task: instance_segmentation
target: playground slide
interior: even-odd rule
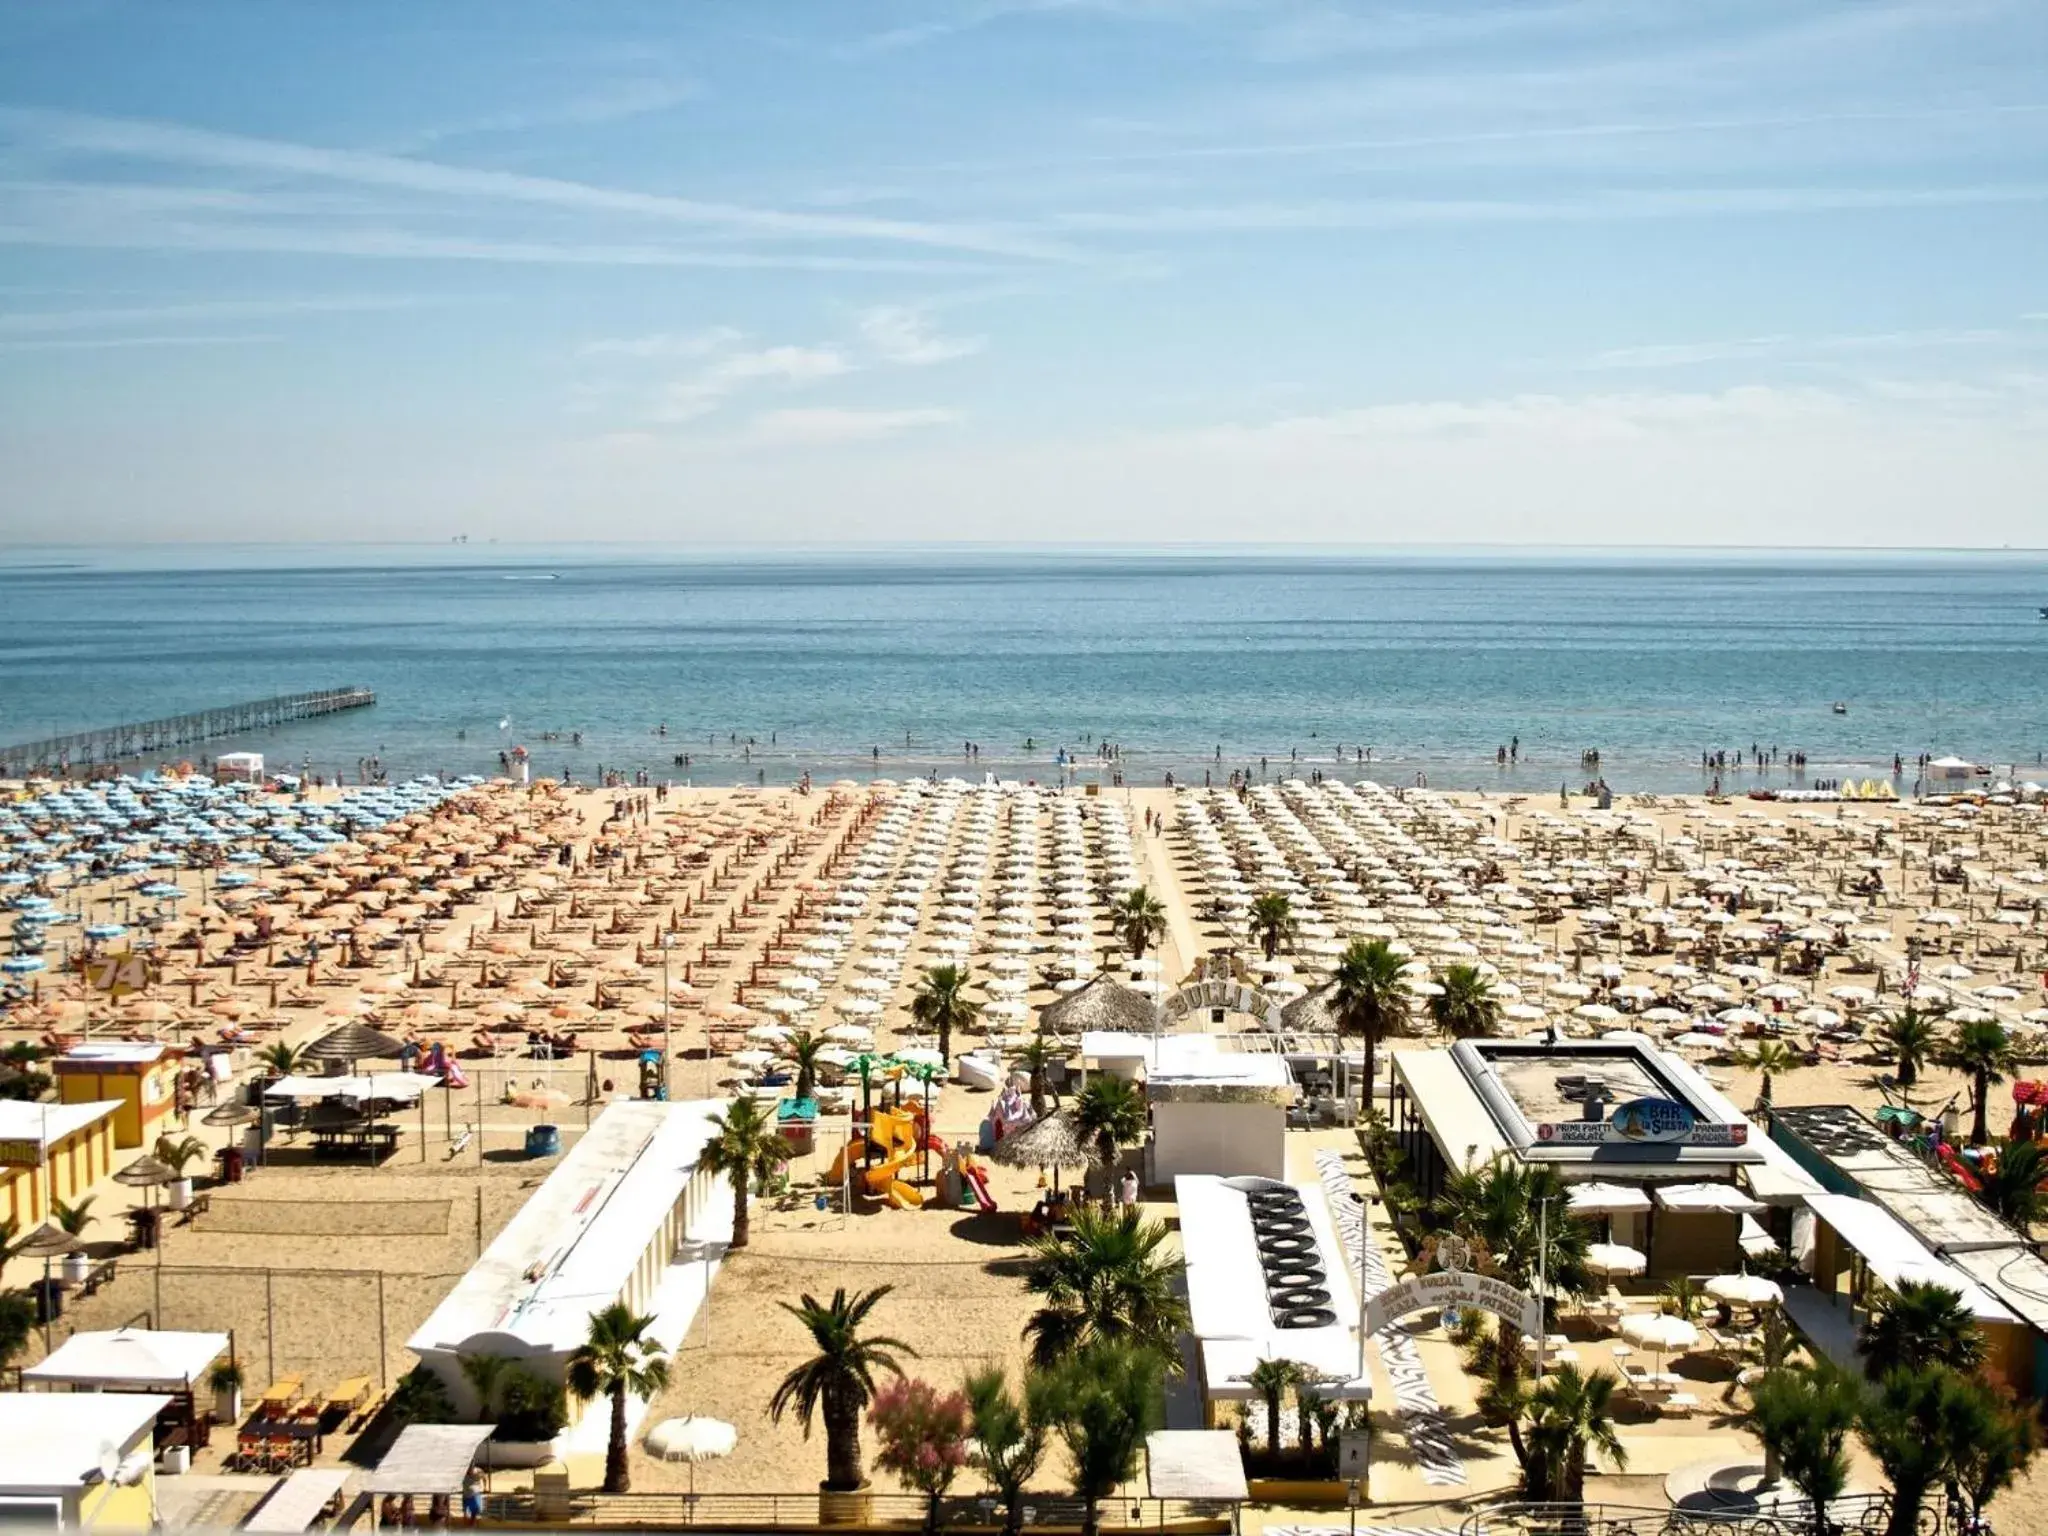
[[[927,1133],[923,1145],[925,1149],[942,1156],[949,1151],[948,1145],[940,1138],[934,1134]]]
[[[967,1170],[964,1176],[968,1185],[973,1191],[978,1209],[983,1212],[991,1212],[997,1210],[997,1205],[988,1189],[986,1171],[979,1168]]]
[[[914,1186],[898,1180],[888,1184],[884,1197],[891,1206],[900,1209],[917,1209],[923,1206],[925,1199],[924,1193]]]
[[[876,1196],[887,1195],[900,1181],[897,1175],[912,1160],[907,1153],[877,1165],[864,1171],[862,1175],[868,1194]]]

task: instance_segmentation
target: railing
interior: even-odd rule
[[[1886,1530],[1890,1508],[1889,1494],[1851,1495],[1828,1503],[1824,1530],[1817,1530],[1806,1500],[1794,1497],[1758,1510],[1701,1510],[1628,1506],[1610,1504],[1511,1502],[1475,1511],[1459,1526],[1460,1536],[1840,1536],[1853,1532],[1877,1533]],[[1921,1536],[1932,1536],[1944,1527],[1941,1515],[1931,1499],[1920,1520]]]
[[[373,705],[377,695],[366,687],[349,686],[272,697],[146,721],[66,734],[0,748],[0,776],[17,777],[41,771],[64,771],[76,766],[94,766],[166,752],[189,745]]]
[[[922,1529],[928,1502],[919,1494],[876,1492],[865,1497],[866,1516],[827,1528],[820,1518],[819,1493],[704,1493],[639,1492],[611,1495],[578,1491],[568,1496],[566,1516],[560,1503],[543,1500],[541,1512],[531,1491],[486,1495],[484,1519],[504,1525],[577,1526],[610,1530],[695,1528],[710,1530],[763,1529]],[[1106,1498],[1098,1507],[1103,1530],[1176,1532],[1184,1536],[1219,1536],[1233,1528],[1230,1502],[1142,1498]],[[979,1497],[951,1497],[940,1500],[940,1527],[950,1531],[992,1531],[1001,1529],[1004,1511],[997,1500]],[[1083,1503],[1070,1497],[1032,1495],[1025,1502],[1025,1529],[1077,1528],[1082,1524]]]

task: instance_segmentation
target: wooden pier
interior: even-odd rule
[[[372,706],[376,701],[375,691],[362,687],[343,687],[281,696],[100,729],[78,732],[11,746],[0,746],[0,778],[20,778],[40,774],[60,775],[75,770],[167,755],[186,747],[308,719]]]

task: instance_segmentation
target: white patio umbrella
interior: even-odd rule
[[[711,1418],[693,1417],[665,1420],[648,1432],[644,1444],[649,1454],[663,1460],[684,1462],[690,1465],[690,1492],[694,1497],[694,1466],[697,1462],[718,1459],[730,1454],[736,1445],[737,1433],[731,1424]]]
[[[1660,1356],[1671,1351],[1683,1351],[1697,1344],[1699,1335],[1695,1326],[1678,1317],[1662,1313],[1640,1313],[1623,1317],[1620,1327],[1621,1334],[1629,1343],[1656,1351]]]
[[[1744,1274],[1726,1274],[1712,1277],[1704,1285],[1705,1292],[1716,1300],[1742,1306],[1755,1306],[1781,1303],[1783,1291],[1777,1284],[1763,1277]]]
[[[1589,1245],[1586,1254],[1586,1263],[1589,1270],[1603,1276],[1630,1276],[1643,1273],[1647,1262],[1643,1252],[1627,1245],[1614,1243],[1596,1243]]]

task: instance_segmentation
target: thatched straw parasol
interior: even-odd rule
[[[338,1061],[350,1064],[362,1059],[396,1059],[402,1049],[402,1042],[359,1020],[352,1020],[304,1047],[300,1053],[300,1062],[323,1063]]]
[[[1283,1006],[1281,1013],[1283,1026],[1290,1032],[1335,1035],[1343,1033],[1335,1011],[1335,983],[1330,983],[1308,992]]]
[[[1022,1130],[1007,1135],[996,1144],[991,1154],[994,1161],[1012,1167],[1084,1168],[1097,1162],[1097,1150],[1091,1137],[1063,1110],[1057,1110]]]
[[[1149,1034],[1158,1024],[1158,1007],[1151,999],[1107,976],[1097,976],[1085,985],[1048,1005],[1040,1013],[1041,1029],[1049,1033],[1074,1034],[1092,1030],[1124,1031]]]
[[[113,1175],[114,1181],[126,1186],[146,1189],[167,1184],[175,1180],[178,1176],[169,1165],[150,1155],[145,1155],[124,1166]]]

